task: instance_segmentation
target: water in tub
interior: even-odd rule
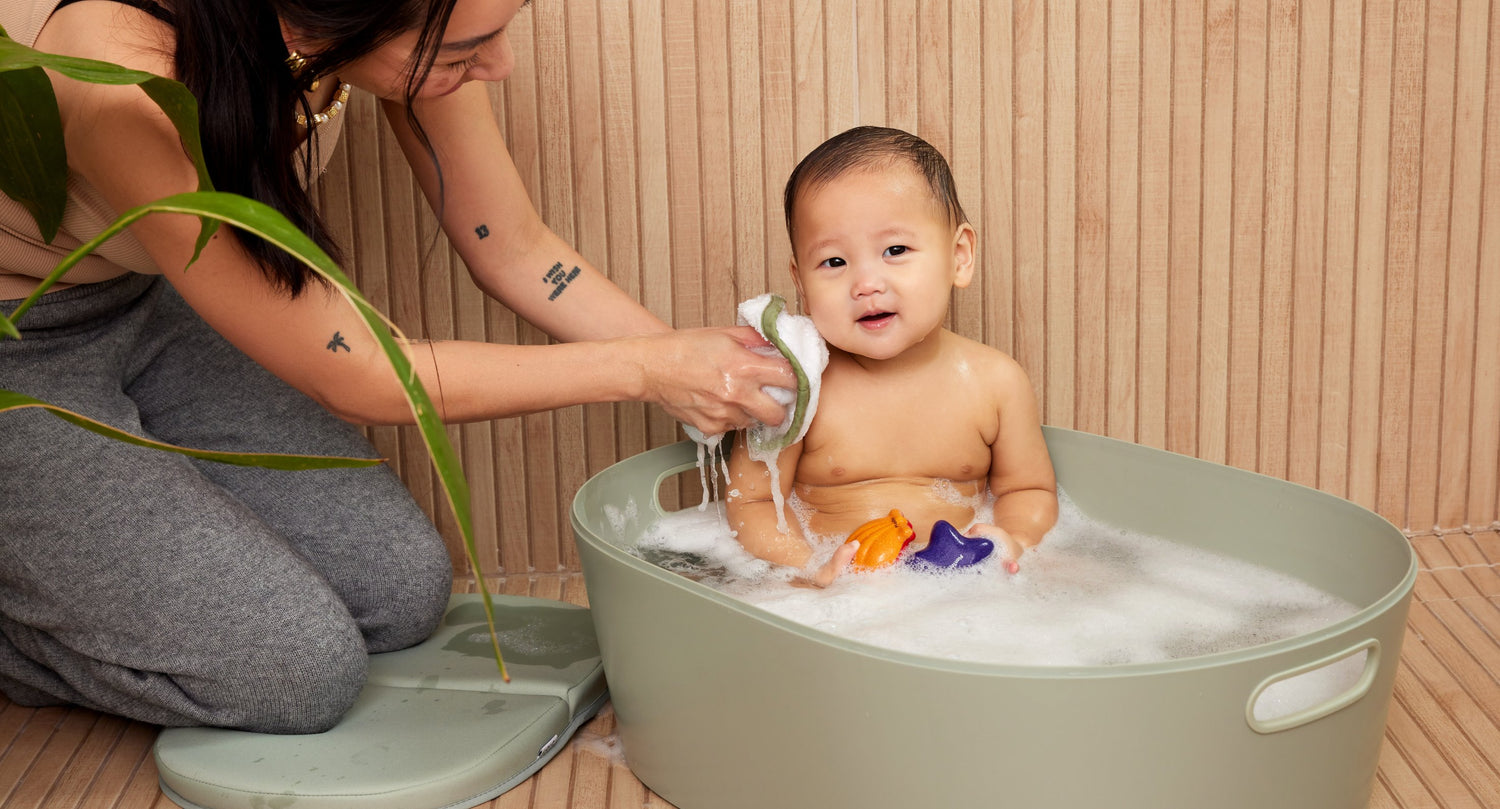
[[[1019,574],[1007,573],[996,558],[970,568],[940,573],[898,566],[842,577],[826,590],[792,585],[794,571],[753,558],[735,541],[718,503],[668,514],[647,530],[633,550],[642,558],[788,619],[838,635],[895,650],[960,660],[1029,666],[1103,666],[1164,661],[1250,647],[1321,629],[1356,613],[1356,606],[1279,572],[1194,547],[1101,524],[1082,514],[1063,492],[1058,523],[1039,546],[1026,554]],[[1360,678],[1365,657],[1359,655],[1274,685],[1255,703],[1255,715],[1263,720],[1285,716],[1344,692]],[[839,540],[823,537],[812,567],[827,559]],[[985,518],[986,503],[975,502],[978,515]],[[794,495],[788,506],[795,516],[799,506]]]

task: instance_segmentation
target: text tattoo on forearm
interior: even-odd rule
[[[543,279],[545,283],[550,283],[555,287],[551,292],[547,300],[551,301],[557,299],[572,281],[578,277],[581,271],[579,267],[575,266],[570,270],[564,271],[562,262],[557,262],[547,271]]]

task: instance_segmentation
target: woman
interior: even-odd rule
[[[407,647],[427,637],[440,617],[451,585],[445,546],[387,469],[286,473],[209,464],[112,442],[30,409],[0,417],[0,691],[22,705],[73,703],[163,725],[210,724],[270,732],[313,732],[329,728],[352,702],[364,679],[366,653]],[[337,255],[302,185],[332,151],[348,84],[376,95],[441,224],[480,287],[556,339],[559,346],[517,346],[458,341],[412,344],[408,353],[448,421],[493,419],[579,403],[632,400],[653,402],[708,434],[757,419],[778,422],[783,410],[760,388],[792,385],[789,367],[749,350],[761,341],[748,329],[672,331],[547,229],[531,206],[497,129],[482,82],[504,80],[513,63],[504,28],[525,4],[518,0],[35,0],[0,0],[0,22],[13,37],[40,50],[108,61],[181,79],[199,99],[205,150],[216,186],[270,203]],[[79,267],[20,321],[24,340],[0,342],[0,389],[15,390],[170,443],[218,449],[348,455],[372,453],[348,422],[389,425],[411,419],[387,362],[352,310],[294,261],[254,237],[222,228],[187,272],[199,223],[189,216],[148,216]],[[196,187],[195,174],[168,119],[137,88],[90,85],[54,76],[73,181],[63,237],[46,247],[19,206],[0,199],[0,302],[10,311],[69,246],[93,235],[117,211]]]

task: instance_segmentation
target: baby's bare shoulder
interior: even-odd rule
[[[1008,353],[970,338],[953,333],[951,343],[954,356],[962,361],[961,367],[965,366],[985,381],[1005,387],[1022,386],[1029,390],[1030,386],[1029,378],[1020,364]]]

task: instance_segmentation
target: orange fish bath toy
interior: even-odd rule
[[[852,562],[857,569],[872,570],[894,563],[914,537],[914,530],[911,524],[898,509],[892,509],[887,516],[872,520],[856,528],[845,542],[857,541],[859,545]]]

